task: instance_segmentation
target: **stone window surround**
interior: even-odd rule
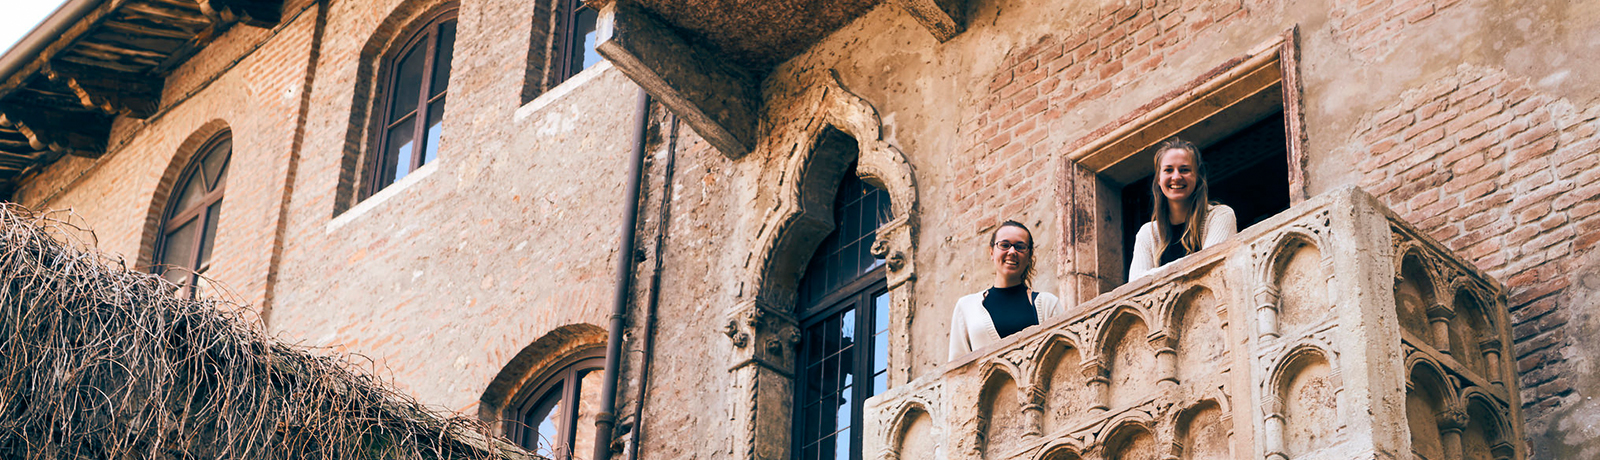
[[[734,458],[779,459],[791,456],[794,351],[801,335],[793,308],[796,284],[806,260],[831,227],[831,195],[851,159],[839,157],[818,142],[828,129],[835,130],[856,140],[857,174],[866,182],[890,194],[891,217],[879,230],[871,253],[886,260],[889,307],[889,387],[909,381],[911,351],[909,333],[916,276],[914,258],[918,192],[909,161],[899,149],[882,138],[882,124],[873,105],[843,87],[835,73],[828,72],[793,95],[789,104],[772,104],[786,112],[769,115],[776,119],[766,141],[745,159],[765,158],[761,151],[793,152],[773,160],[779,180],[774,206],[758,219],[756,236],[722,329],[732,349],[730,398],[736,430],[733,434]]]
[[[1107,179],[1144,166],[1149,158],[1139,155],[1165,139],[1237,105],[1245,106],[1250,100],[1276,87],[1281,91],[1289,160],[1290,206],[1298,204],[1308,199],[1305,181],[1306,140],[1298,63],[1297,28],[1293,27],[1252,48],[1247,54],[1230,60],[1077,141],[1064,158],[1057,178],[1066,188],[1058,195],[1062,229],[1059,245],[1063,300],[1070,305],[1089,300],[1120,285],[1127,269],[1121,253],[1121,231],[1093,217],[1103,212],[1120,213],[1120,204]]]

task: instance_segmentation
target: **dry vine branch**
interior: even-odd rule
[[[241,315],[248,309],[214,299],[187,300],[175,294],[179,288],[154,275],[130,271],[92,248],[74,249],[69,222],[7,204],[0,205],[0,459],[455,459],[534,458],[488,434],[487,428],[474,420],[441,416],[369,375],[357,372],[347,356],[319,356],[269,338]]]

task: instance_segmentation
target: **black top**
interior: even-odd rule
[[[999,335],[1003,338],[1027,328],[1038,324],[1037,312],[1028,298],[1028,290],[1026,286],[1021,284],[1006,288],[992,287],[987,290],[982,304],[988,312]]]
[[[1181,242],[1180,239],[1185,229],[1185,224],[1174,224],[1170,226],[1168,242],[1160,256],[1160,265],[1165,265],[1189,254]]]

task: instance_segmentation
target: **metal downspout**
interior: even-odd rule
[[[612,434],[616,419],[615,411],[616,391],[619,375],[622,340],[633,275],[636,232],[640,185],[643,174],[643,163],[647,129],[649,124],[649,95],[642,87],[639,91],[629,177],[624,194],[624,220],[620,231],[621,239],[617,256],[617,280],[608,336],[601,397],[600,411],[597,415],[593,460],[609,460],[611,451]]]

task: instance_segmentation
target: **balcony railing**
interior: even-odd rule
[[[1223,245],[1206,249],[1069,310],[1069,314],[1029,329],[868,400],[864,434],[867,459],[1403,459],[1522,459],[1519,401],[1511,359],[1503,358],[1511,341],[1502,286],[1409,225],[1364,192],[1352,187],[1329,192],[1247,229]]]

